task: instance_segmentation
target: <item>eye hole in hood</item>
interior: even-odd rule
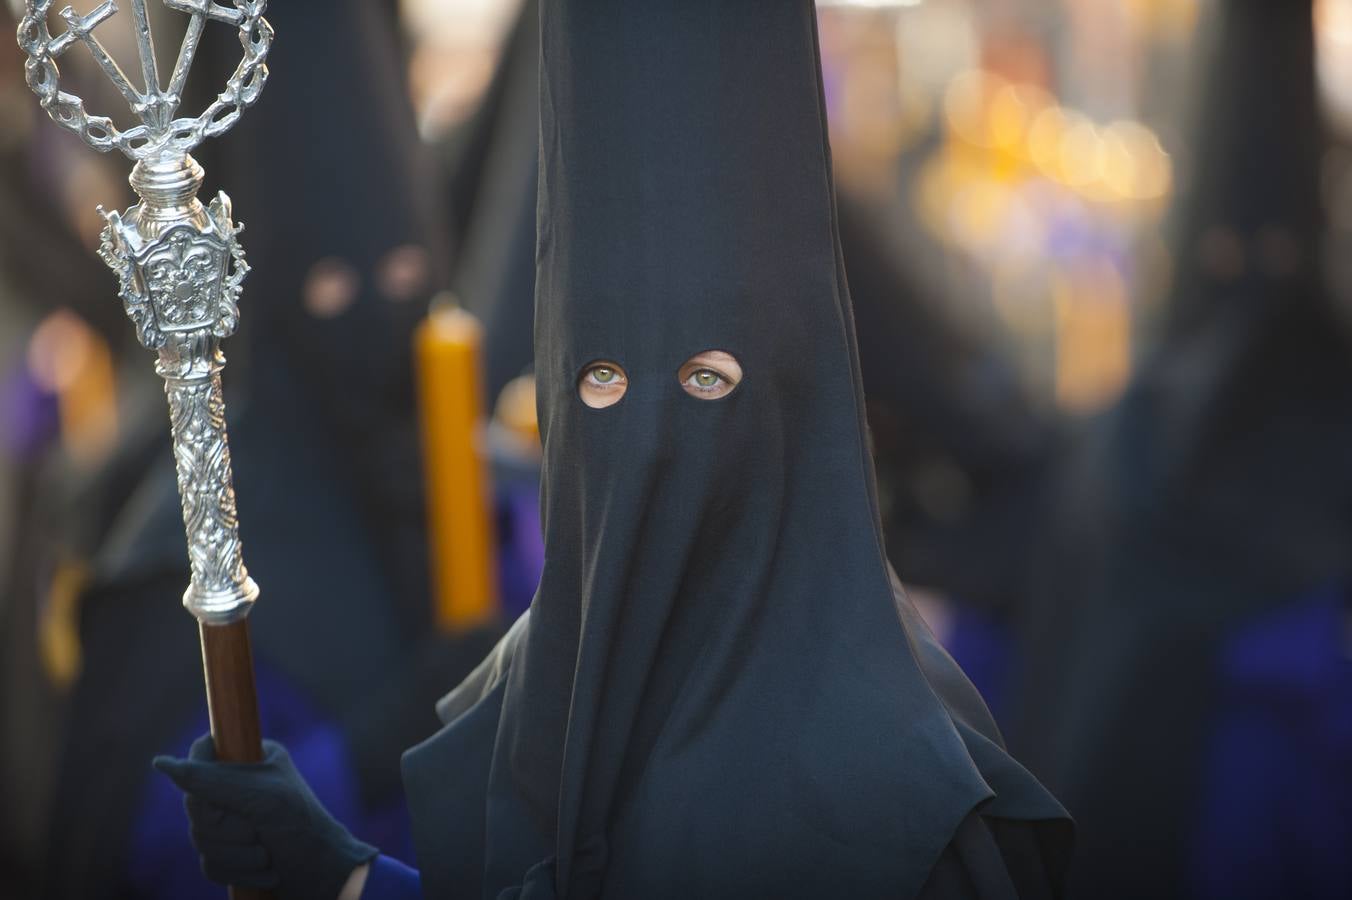
[[[600,360],[588,364],[582,370],[578,383],[578,393],[583,403],[592,408],[601,409],[614,405],[622,399],[628,388],[628,378],[622,367],[615,363],[607,360]]]
[[[698,353],[682,364],[677,374],[679,384],[686,393],[698,399],[705,400],[720,399],[732,393],[743,379],[743,370],[737,359],[727,351],[711,350]]]

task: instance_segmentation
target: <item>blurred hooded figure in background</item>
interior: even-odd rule
[[[918,278],[915,251],[904,246],[860,196],[839,195],[839,234],[859,336],[859,358],[888,555],[907,585],[935,592],[924,610],[932,628],[978,689],[999,721],[1008,713],[1010,671],[1020,652],[1012,625],[1019,618],[1029,555],[1038,533],[1034,523],[1044,508],[1050,460],[1059,435],[1031,405],[1010,362],[993,343],[960,324],[942,302],[947,296]]]
[[[1194,174],[1179,209],[1176,280],[1162,339],[1119,405],[1088,436],[1068,465],[1051,538],[1040,561],[1015,745],[1075,812],[1082,831],[1073,883],[1084,898],[1334,898],[1352,894],[1352,784],[1346,762],[1352,753],[1352,676],[1346,630],[1352,570],[1352,343],[1325,281],[1319,183],[1322,132],[1315,92],[1311,1],[1226,0],[1216,6],[1215,43],[1192,151]]]
[[[1031,531],[1026,525],[1040,496],[1043,466],[1054,437],[1048,423],[1034,411],[1012,366],[999,349],[956,321],[942,294],[917,275],[916,250],[903,246],[878,210],[871,207],[862,196],[843,193],[838,197],[840,239],[858,329],[861,374],[884,508],[883,520],[889,554],[906,583],[937,589],[984,610],[1005,610],[1016,595]]]
[[[74,673],[73,638],[67,615],[89,559],[105,538],[158,446],[137,427],[143,417],[132,395],[156,379],[138,345],[134,370],[123,369],[124,350],[135,344],[106,268],[92,251],[91,233],[81,233],[87,221],[76,221],[74,194],[103,190],[122,196],[106,161],[49,121],[25,83],[22,53],[0,53],[0,363],[0,483],[0,545],[0,796],[5,797],[5,814],[0,817],[0,895],[31,896],[36,892],[38,862],[45,844],[68,682]],[[59,369],[64,377],[106,350],[109,369],[126,389],[118,398],[119,414],[89,406],[112,397],[83,395],[80,413],[100,420],[96,439],[74,428],[58,394],[72,386],[50,376]],[[0,3],[0,29],[12,34],[24,3]],[[155,423],[162,428],[165,411],[162,391],[158,393]],[[70,90],[81,80],[78,65],[64,73]],[[108,423],[113,423],[120,440],[110,447]],[[97,219],[92,203],[82,211]],[[100,390],[115,386],[100,380]]]
[[[543,5],[536,360],[544,454],[542,503],[547,555],[534,604],[475,675],[439,704],[446,728],[404,757],[421,876],[404,869],[325,815],[277,743],[260,766],[216,764],[208,737],[185,759],[156,762],[184,789],[206,870],[225,882],[275,888],[284,897],[327,899],[366,876],[365,897],[749,897],[1056,897],[1070,837],[1064,810],[1004,750],[982,701],[905,600],[884,555],[850,307],[839,251],[813,5],[805,0],[732,4],[701,0],[631,3],[558,0]]]
[[[426,733],[429,703],[468,672],[501,632],[439,641],[432,626],[411,350],[412,334],[442,276],[429,249],[442,240],[385,9],[361,0],[337,0],[316,20],[313,4],[278,3],[268,13],[279,33],[304,37],[277,42],[270,62],[283,71],[228,139],[200,149],[210,184],[225,185],[248,228],[244,241],[253,270],[246,282],[241,334],[225,345],[231,361],[225,376],[235,477],[247,564],[264,592],[251,620],[265,733],[287,740],[324,799],[394,847],[408,841],[399,793],[398,751]],[[91,579],[79,602],[84,670],[73,691],[50,831],[46,897],[195,897],[209,891],[182,828],[179,794],[143,767],[146,754],[185,749],[206,723],[195,622],[178,606],[188,572],[181,513],[159,387],[158,414],[137,437],[153,446],[153,462],[130,473],[105,472],[134,484],[90,562]],[[202,48],[199,69],[211,72],[212,53],[238,53],[237,37],[225,29]],[[101,296],[116,310],[115,284],[108,275]]]

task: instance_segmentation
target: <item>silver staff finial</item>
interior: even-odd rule
[[[119,277],[121,298],[143,345],[158,352],[157,372],[165,379],[192,575],[183,603],[203,624],[224,625],[245,617],[259,591],[242,562],[220,377],[225,361],[219,342],[238,326],[238,297],[248,268],[236,236],[243,228],[232,221],[230,199],[222,192],[205,207],[197,197],[204,173],[188,153],[205,139],[225,133],[258,98],[267,77],[266,57],[274,35],[263,15],[267,0],[235,0],[229,7],[209,0],[161,0],[166,7],[190,16],[168,88],[161,87],[146,0],[129,0],[137,43],[141,85],[138,89],[99,41],[94,31],[118,11],[114,0],[106,0],[85,16],[67,6],[58,13],[66,28],[55,37],[48,26],[52,0],[28,0],[18,31],[18,44],[28,55],[26,79],[51,117],[99,151],[117,149],[136,162],[129,181],[142,202],[121,214],[106,212],[100,256]],[[196,118],[175,118],[193,58],[209,20],[237,27],[244,54],[222,93]],[[108,117],[88,115],[81,98],[61,90],[55,59],[81,43],[124,97],[140,124],[121,132]]]

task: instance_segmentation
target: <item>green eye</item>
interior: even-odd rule
[[[688,395],[700,400],[716,400],[726,396],[736,389],[742,379],[743,371],[741,366],[733,356],[725,351],[709,350],[692,356],[677,371],[677,380],[682,390]]]
[[[627,375],[621,366],[610,361],[598,360],[583,366],[577,387],[580,398],[587,405],[595,409],[601,409],[617,403],[627,391]]]

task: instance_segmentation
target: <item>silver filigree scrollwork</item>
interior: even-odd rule
[[[139,90],[99,41],[94,31],[118,11],[115,0],[105,0],[88,15],[80,16],[68,5],[57,14],[67,27],[58,36],[51,33],[49,19],[53,0],[27,0],[26,13],[18,28],[18,44],[29,56],[25,66],[26,80],[54,121],[77,134],[99,151],[119,150],[134,161],[189,153],[205,139],[223,134],[235,124],[242,112],[256,102],[268,77],[266,59],[275,34],[263,16],[267,0],[238,0],[226,6],[209,0],[162,0],[164,7],[190,15],[168,87],[161,87],[156,69],[154,41],[145,0],[130,0],[143,86]],[[206,25],[210,20],[236,26],[243,53],[223,92],[197,117],[176,117],[189,72]],[[80,97],[60,90],[60,72],[55,60],[78,43],[84,45],[141,122],[137,126],[121,131],[109,117],[88,114]]]
[[[228,443],[225,427],[225,411],[219,370],[225,361],[218,355],[211,374],[204,378],[175,378],[164,373],[173,436],[174,452],[193,579],[183,602],[191,610],[210,621],[230,616],[240,602],[252,602],[258,591],[243,563]]]
[[[268,74],[264,62],[274,34],[263,16],[266,0],[234,0],[230,6],[210,0],[161,0],[167,8],[189,15],[188,25],[167,89],[160,86],[146,0],[129,0],[139,55],[141,87],[137,87],[106,51],[93,32],[118,11],[113,0],[106,0],[84,17],[67,7],[58,14],[67,27],[56,37],[48,29],[52,0],[29,0],[18,31],[19,45],[29,54],[26,79],[54,120],[77,133],[96,150],[119,150],[136,162],[129,181],[142,201],[125,212],[106,212],[99,255],[118,277],[120,297],[143,345],[158,352],[157,372],[165,382],[192,575],[183,603],[204,624],[226,624],[246,616],[259,592],[243,563],[221,384],[225,361],[219,342],[236,331],[243,280],[249,271],[228,197],[222,192],[205,207],[198,198],[204,172],[188,153],[204,139],[225,133],[257,99]],[[211,20],[237,27],[243,58],[214,103],[195,119],[175,118],[187,76],[204,29]],[[60,90],[56,58],[81,43],[126,99],[140,125],[122,131],[108,118],[88,115],[80,98]]]

